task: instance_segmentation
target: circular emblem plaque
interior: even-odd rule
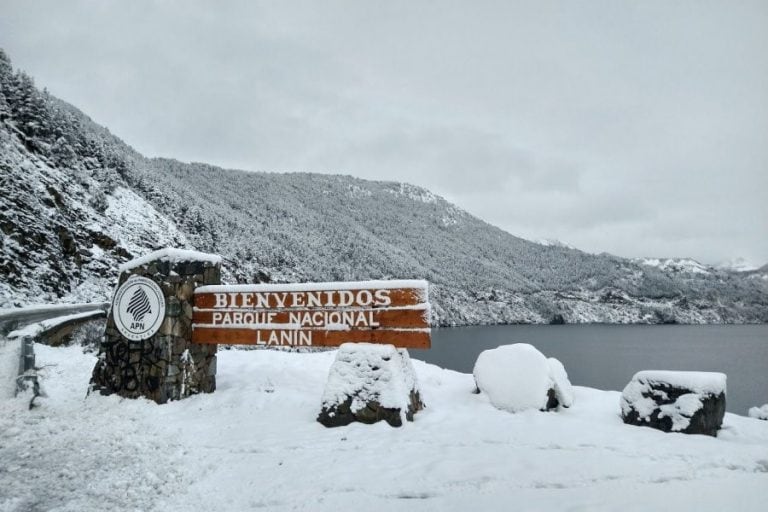
[[[138,341],[148,339],[158,331],[165,315],[165,299],[159,286],[153,281],[147,278],[135,276],[128,279],[117,291],[114,298],[112,308],[114,318],[117,329],[127,340]]]

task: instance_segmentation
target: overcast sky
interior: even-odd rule
[[[768,262],[768,1],[753,1],[413,2],[274,2],[0,1],[0,46],[42,86],[78,107],[147,156],[164,156],[250,170],[342,173],[370,179],[406,181],[430,189],[472,213],[521,237],[559,239],[584,250],[630,256],[688,256],[710,263],[741,256],[759,265]]]

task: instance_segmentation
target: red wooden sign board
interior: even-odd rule
[[[196,343],[225,344],[252,344],[268,346],[337,346],[347,342],[387,343],[403,348],[430,348],[429,307],[426,281],[409,280],[405,281],[377,281],[334,283],[269,284],[200,287],[196,290],[194,300],[192,341]]]

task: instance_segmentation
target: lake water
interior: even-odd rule
[[[433,329],[431,350],[410,350],[412,357],[447,368],[471,374],[477,356],[481,351],[504,344],[525,342],[533,345],[547,356],[559,359],[564,365],[573,384],[611,390],[622,390],[637,370],[672,370],[718,371],[727,374],[727,411],[745,415],[749,407],[768,403],[768,325],[669,326],[569,325],[510,325]]]

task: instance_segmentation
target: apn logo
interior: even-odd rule
[[[132,315],[133,319],[130,328],[136,330],[144,330],[144,325],[143,320],[144,316],[152,312],[149,300],[143,288],[142,287],[138,287],[131,298],[126,311]]]

